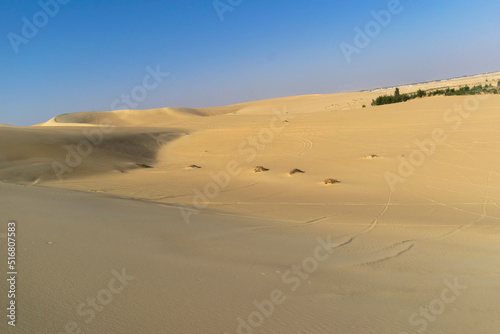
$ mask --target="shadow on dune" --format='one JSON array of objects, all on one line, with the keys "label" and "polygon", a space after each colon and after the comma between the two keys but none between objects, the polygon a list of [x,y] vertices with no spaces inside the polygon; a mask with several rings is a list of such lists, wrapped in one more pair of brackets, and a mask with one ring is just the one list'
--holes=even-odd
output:
[{"label": "shadow on dune", "polygon": [[73,126],[69,127],[59,126],[57,127],[36,127],[30,128],[0,127],[0,181],[19,183],[34,183],[45,181],[58,180],[62,181],[72,178],[98,173],[102,173],[114,171],[125,172],[134,169],[154,166],[158,152],[162,146],[184,135],[184,131],[178,129],[140,128],[109,128],[104,131],[100,127],[86,126]]}]

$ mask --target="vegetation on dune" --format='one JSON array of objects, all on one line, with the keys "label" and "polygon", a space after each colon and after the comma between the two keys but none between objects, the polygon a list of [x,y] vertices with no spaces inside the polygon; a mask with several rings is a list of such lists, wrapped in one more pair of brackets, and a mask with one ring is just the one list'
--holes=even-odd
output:
[{"label": "vegetation on dune", "polygon": [[486,94],[499,94],[500,81],[498,81],[496,89],[492,84],[486,84],[485,86],[479,85],[471,88],[468,86],[461,87],[457,89],[453,88],[442,89],[426,91],[419,89],[417,92],[401,94],[399,88],[396,88],[393,95],[382,95],[373,100],[372,101],[372,106],[376,106],[381,105],[405,102],[412,99],[425,97],[426,96],[435,96],[439,95],[450,96],[471,95]]},{"label": "vegetation on dune", "polygon": [[389,104],[404,102],[405,102],[412,99],[419,98],[423,97],[427,95],[427,93],[421,89],[414,93],[404,94],[400,94],[400,89],[396,87],[394,95],[383,95],[378,97],[374,100],[372,102],[372,106],[382,105]]}]

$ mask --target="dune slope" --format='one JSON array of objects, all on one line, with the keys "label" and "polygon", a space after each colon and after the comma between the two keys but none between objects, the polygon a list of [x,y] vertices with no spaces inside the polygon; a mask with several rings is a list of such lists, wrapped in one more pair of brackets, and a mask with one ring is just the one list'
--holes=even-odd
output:
[{"label": "dune slope", "polygon": [[[326,219],[313,224],[294,224],[206,212],[194,216],[190,225],[185,224],[177,208],[101,195],[4,184],[0,186],[2,220],[16,220],[18,245],[17,326],[9,329],[4,320],[0,325],[1,333],[62,333],[67,328],[76,328],[83,333],[166,333],[310,333],[412,333],[426,326],[428,333],[496,333],[500,327],[498,319],[498,280],[500,273],[497,220],[490,218],[452,235],[454,225],[430,226],[425,218],[404,218],[409,207],[384,210],[375,206],[367,208],[354,222],[344,216]],[[473,214],[447,215],[458,225],[478,220]],[[434,307],[433,322],[417,314]],[[1,284],[0,294],[6,296],[8,286]],[[0,269],[7,272],[6,262],[2,261]],[[407,225],[399,226],[400,219],[406,219]],[[269,307],[271,298],[279,302]],[[456,283],[455,292],[450,290]]]}]

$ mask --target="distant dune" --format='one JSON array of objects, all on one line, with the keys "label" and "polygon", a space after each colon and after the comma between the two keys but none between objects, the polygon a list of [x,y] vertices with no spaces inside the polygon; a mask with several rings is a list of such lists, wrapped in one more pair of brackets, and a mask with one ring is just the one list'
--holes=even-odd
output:
[{"label": "distant dune", "polygon": [[237,111],[237,108],[228,107],[200,109],[173,107],[165,108],[145,110],[123,110],[108,112],[83,112],[60,115],[41,125],[47,126],[66,125],[98,125],[103,123],[111,123],[117,126],[161,126],[167,124],[172,121],[181,118],[188,118],[191,116],[198,117],[202,117],[225,114]]}]

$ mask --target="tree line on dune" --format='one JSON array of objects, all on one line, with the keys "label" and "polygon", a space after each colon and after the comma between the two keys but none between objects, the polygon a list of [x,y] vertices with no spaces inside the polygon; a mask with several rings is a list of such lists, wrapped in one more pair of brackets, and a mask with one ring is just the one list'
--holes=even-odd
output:
[{"label": "tree line on dune", "polygon": [[425,91],[420,88],[417,92],[401,94],[399,88],[396,88],[393,95],[383,95],[379,96],[375,99],[373,99],[371,105],[376,106],[388,104],[399,103],[418,98],[429,96],[435,96],[439,95],[448,96],[474,95],[483,94],[500,94],[500,81],[497,82],[497,87],[493,87],[493,84],[480,85],[472,87],[472,88],[467,85],[463,87],[457,89],[453,88],[441,89],[430,91]]}]

